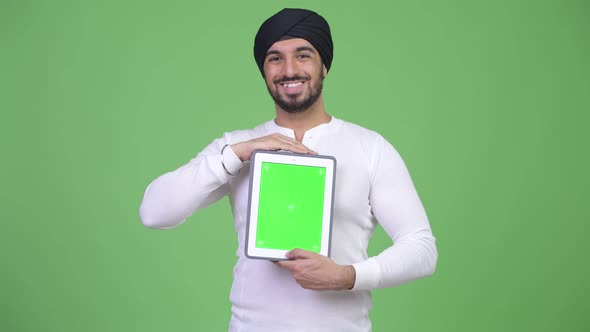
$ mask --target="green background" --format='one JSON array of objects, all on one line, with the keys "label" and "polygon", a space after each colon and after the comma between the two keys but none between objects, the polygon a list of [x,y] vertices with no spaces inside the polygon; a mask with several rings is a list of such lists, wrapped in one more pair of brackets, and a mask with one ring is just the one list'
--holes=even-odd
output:
[{"label": "green background", "polygon": [[[581,0],[497,1],[178,1],[46,1],[0,0],[1,227],[0,234],[0,331],[225,331],[230,317],[229,293],[237,243],[227,199],[193,215],[183,226],[165,232],[143,228],[137,211],[145,189],[152,179],[183,164],[225,131],[252,127],[273,117],[273,106],[252,56],[253,39],[260,22],[283,7],[307,7],[319,12],[331,23],[336,55],[324,87],[327,110],[335,116],[376,130],[392,142],[404,157],[431,220],[440,255],[436,275],[395,288],[374,291],[373,331],[586,331],[590,325],[588,276],[590,259],[588,198],[590,82],[590,2]],[[380,228],[369,246],[372,255],[391,244]]]},{"label": "green background", "polygon": [[261,248],[288,250],[299,248],[317,252],[321,252],[322,236],[322,222],[324,213],[324,194],[326,183],[325,167],[293,165],[277,163],[263,162],[260,172],[260,193],[257,218],[256,247]]}]

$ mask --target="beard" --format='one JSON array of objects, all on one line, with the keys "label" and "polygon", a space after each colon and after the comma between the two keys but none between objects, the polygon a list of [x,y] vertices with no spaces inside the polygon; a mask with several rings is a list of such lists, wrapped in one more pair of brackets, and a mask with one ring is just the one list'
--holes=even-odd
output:
[{"label": "beard", "polygon": [[[272,90],[270,86],[267,84],[268,91],[275,103],[283,110],[289,113],[297,113],[305,111],[317,101],[321,95],[323,87],[323,75],[320,73],[318,82],[314,85],[309,84],[306,90],[304,90],[301,94],[295,95],[281,95],[278,89]],[[283,77],[272,82],[276,85],[283,83],[281,82],[294,81],[302,81],[311,82],[310,77],[295,76],[291,77]]]}]

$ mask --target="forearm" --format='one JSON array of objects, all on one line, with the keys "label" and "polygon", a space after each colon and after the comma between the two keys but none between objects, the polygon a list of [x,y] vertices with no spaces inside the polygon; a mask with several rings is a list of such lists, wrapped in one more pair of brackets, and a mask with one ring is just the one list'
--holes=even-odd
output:
[{"label": "forearm", "polygon": [[[140,215],[143,225],[152,228],[171,228],[181,223],[196,211],[222,198],[228,192],[228,182],[230,177],[222,167],[219,144],[214,142],[190,162],[174,171],[165,174],[159,177],[150,184],[146,190],[140,209]],[[239,169],[241,161],[228,150],[225,154],[224,164],[232,170]]]},{"label": "forearm", "polygon": [[359,263],[353,265],[356,271],[356,279],[353,290],[368,290],[396,286],[406,282],[433,274],[436,266],[438,255],[435,243],[435,239],[429,230],[423,230],[409,235],[397,240],[395,244],[385,250],[378,255]]}]

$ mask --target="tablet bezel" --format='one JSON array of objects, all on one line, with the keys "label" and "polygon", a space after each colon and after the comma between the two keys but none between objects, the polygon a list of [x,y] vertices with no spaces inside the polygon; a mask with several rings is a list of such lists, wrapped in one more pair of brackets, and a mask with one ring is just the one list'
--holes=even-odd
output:
[{"label": "tablet bezel", "polygon": [[255,150],[252,155],[250,161],[250,168],[248,210],[246,230],[245,255],[249,258],[257,259],[280,260],[286,260],[285,254],[290,250],[259,248],[256,247],[256,233],[258,222],[259,192],[261,175],[262,163],[267,162],[283,164],[309,166],[324,167],[326,172],[325,182],[322,227],[321,248],[319,253],[330,258],[331,248],[331,239],[335,186],[336,160],[333,156],[302,154],[278,151]]}]

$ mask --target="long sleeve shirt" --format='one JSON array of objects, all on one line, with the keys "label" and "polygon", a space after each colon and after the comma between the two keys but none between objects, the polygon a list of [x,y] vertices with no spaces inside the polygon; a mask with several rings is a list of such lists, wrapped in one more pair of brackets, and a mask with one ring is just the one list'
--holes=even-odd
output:
[{"label": "long sleeve shirt", "polygon": [[[353,266],[356,272],[355,286],[349,291],[314,291],[301,288],[287,271],[268,261],[245,258],[244,252],[249,184],[249,163],[240,161],[230,148],[224,149],[223,164],[220,152],[223,146],[277,133],[296,138],[293,130],[279,126],[271,120],[253,129],[230,132],[215,140],[185,165],[154,180],[147,188],[140,209],[141,220],[147,227],[164,229],[177,226],[196,211],[228,195],[231,203],[235,228],[238,238],[237,262],[234,268],[234,281],[230,296],[232,304],[231,331],[371,331],[369,312],[372,306],[370,289],[388,287],[433,274],[438,255],[428,219],[403,160],[390,143],[377,133],[348,122],[332,117],[331,121],[306,131],[302,143],[319,154],[335,156],[337,163],[332,233],[331,257],[337,264]],[[393,245],[374,257],[367,257],[367,246],[378,222],[393,240]],[[224,165],[231,174],[239,172],[237,176],[230,176],[224,169]]]}]

